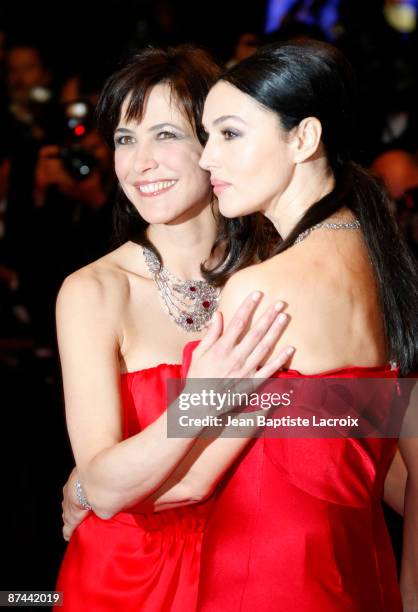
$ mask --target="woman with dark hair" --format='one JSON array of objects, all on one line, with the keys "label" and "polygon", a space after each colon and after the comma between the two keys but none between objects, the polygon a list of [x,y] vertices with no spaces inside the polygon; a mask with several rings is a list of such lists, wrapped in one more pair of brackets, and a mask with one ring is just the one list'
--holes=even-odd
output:
[{"label": "woman with dark hair", "polygon": [[[84,307],[72,295],[64,297],[71,305],[67,313],[62,294],[58,301],[58,325],[69,428],[78,467],[65,487],[64,512],[64,536],[71,539],[58,584],[67,608],[88,605],[90,610],[104,610],[116,606],[122,610],[136,609],[157,611],[195,608],[201,533],[210,504],[199,502],[210,496],[220,478],[249,441],[242,438],[199,441],[165,440],[164,379],[178,375],[180,366],[161,365],[148,367],[150,363],[177,362],[186,335],[165,319],[155,294],[155,286],[134,245],[143,245],[154,270],[160,270],[155,259],[168,260],[187,277],[198,272],[198,263],[208,257],[216,233],[217,237],[208,266],[219,266],[210,275],[212,286],[219,285],[234,271],[268,255],[270,242],[261,216],[221,220],[217,232],[214,215],[201,211],[206,234],[199,237],[199,214],[181,221],[174,207],[182,203],[189,215],[192,199],[177,193],[174,200],[167,199],[174,166],[180,181],[186,169],[192,173],[190,154],[200,149],[190,125],[203,140],[200,118],[205,88],[209,89],[210,79],[198,82],[207,73],[196,63],[202,52],[174,52],[148,51],[109,80],[98,109],[102,127],[109,140],[116,134],[115,165],[122,190],[116,220],[122,247],[84,270],[101,282],[99,301],[86,287],[100,324],[99,330],[83,312]],[[289,359],[286,348],[255,373],[284,327],[273,308],[251,329],[253,336],[243,333],[258,302],[248,299],[222,335],[222,317],[217,313],[211,328],[194,354],[190,374],[200,376],[211,377],[268,376]],[[109,358],[109,351],[119,354],[124,418],[122,433],[118,424],[98,442],[94,439],[109,410],[119,420],[119,403],[114,387],[119,368]],[[82,504],[83,489],[94,511],[79,512],[73,486],[78,475],[81,481],[76,483]],[[190,330],[191,312],[181,320],[171,303],[166,303],[177,324]],[[114,334],[119,316],[121,341],[102,338],[105,329]],[[112,308],[112,295],[119,276],[119,301]],[[167,288],[169,279],[163,267],[165,277],[154,276],[155,282]],[[153,197],[160,181],[162,193],[168,188],[166,200]],[[85,457],[82,444],[86,437],[93,460]],[[91,403],[100,409],[100,417],[82,400],[90,396]],[[164,117],[164,132],[159,118],[151,114],[150,105]],[[198,281],[187,284],[188,290],[205,287]],[[187,71],[187,86],[177,79]],[[398,488],[399,477],[390,482],[390,489]],[[88,378],[83,373],[94,355]],[[82,282],[79,273],[68,281],[78,279],[75,288]],[[80,347],[80,322],[85,338]],[[180,137],[178,122],[188,136]],[[151,182],[135,176],[149,174]],[[146,191],[142,200],[134,189]],[[73,324],[74,309],[81,313]],[[193,82],[195,100],[189,98]],[[227,590],[234,594],[236,590],[230,583]],[[256,276],[248,285],[257,287]],[[79,299],[85,301],[85,286]],[[128,444],[118,444],[121,435]],[[174,297],[166,292],[162,300]],[[186,360],[192,355],[189,344]],[[147,366],[137,371],[137,363]],[[105,449],[97,454],[97,444]],[[187,58],[187,67],[179,62]],[[108,398],[113,397],[113,410]]]},{"label": "woman with dark hair", "polygon": [[[99,125],[113,148],[121,195],[116,210],[118,248],[65,278],[57,299],[57,331],[63,378],[67,425],[77,467],[70,481],[84,512],[83,520],[71,538],[58,577],[57,589],[63,592],[65,610],[159,612],[193,610],[196,604],[201,538],[211,501],[204,501],[182,476],[191,462],[196,462],[205,445],[188,438],[169,438],[167,432],[166,379],[180,377],[182,349],[187,340],[199,338],[217,307],[218,289],[202,278],[201,262],[215,263],[228,244],[222,244],[210,255],[217,231],[217,215],[208,173],[198,166],[203,143],[200,119],[205,97],[219,70],[205,52],[188,46],[172,50],[149,49],[137,56],[108,80],[98,104]],[[279,318],[283,303],[272,305],[247,334],[239,324],[248,322],[262,294],[252,294],[243,302],[236,319],[222,334],[222,315],[217,314],[205,341],[217,350],[251,361],[246,376],[268,376],[289,359],[286,351],[256,371],[268,353],[259,341],[274,343],[281,335],[286,317]],[[225,456],[235,456],[246,442],[238,439],[232,450],[230,444]],[[236,224],[234,240],[251,225],[251,221]],[[254,224],[247,250],[253,255],[257,232]],[[219,375],[229,376],[226,358]]]},{"label": "woman with dark hair", "polygon": [[[282,340],[299,348],[292,358],[292,369],[275,374],[275,378],[392,378],[410,373],[418,364],[416,347],[418,288],[416,265],[403,242],[388,211],[386,193],[371,176],[350,160],[350,143],[353,131],[353,75],[344,57],[330,45],[309,41],[268,47],[229,70],[212,88],[205,103],[203,123],[209,135],[200,163],[209,172],[221,213],[229,218],[260,213],[270,220],[278,233],[273,257],[233,274],[241,265],[239,248],[224,256],[207,277],[216,282],[218,275],[232,274],[223,291],[220,307],[227,322],[250,286],[260,288],[266,301],[278,294],[286,299],[291,320]],[[199,611],[328,612],[393,612],[403,610],[395,564],[380,505],[384,479],[396,449],[396,439],[306,438],[274,439],[265,436],[252,442],[224,479],[210,516],[202,545]],[[405,498],[405,530],[401,582],[404,611],[417,610],[418,594],[418,500],[418,444],[415,438],[403,438],[398,442],[409,471]],[[202,377],[209,364],[204,350],[192,343],[187,346],[186,363],[195,348],[188,376]],[[299,402],[317,407],[320,397],[298,397]],[[383,416],[386,402],[382,391],[381,408]]]}]

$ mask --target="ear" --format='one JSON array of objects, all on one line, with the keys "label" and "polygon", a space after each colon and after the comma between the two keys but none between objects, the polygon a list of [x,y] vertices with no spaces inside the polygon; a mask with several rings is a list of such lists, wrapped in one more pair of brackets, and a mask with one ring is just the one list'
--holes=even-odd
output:
[{"label": "ear", "polygon": [[314,156],[320,147],[322,134],[322,126],[320,121],[315,117],[308,117],[303,119],[300,123],[294,130],[292,141],[294,153],[294,163],[302,163],[308,160]]}]

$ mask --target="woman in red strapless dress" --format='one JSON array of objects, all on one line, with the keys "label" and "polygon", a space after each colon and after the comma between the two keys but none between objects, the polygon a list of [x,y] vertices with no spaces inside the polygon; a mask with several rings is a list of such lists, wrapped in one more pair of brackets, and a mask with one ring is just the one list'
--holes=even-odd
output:
[{"label": "woman in red strapless dress", "polygon": [[[274,439],[265,437],[255,440],[232,468],[222,484],[205,531],[201,563],[200,604],[198,609],[207,612],[227,612],[259,610],[263,612],[370,612],[394,612],[402,610],[395,561],[382,510],[383,483],[397,447],[397,439]],[[325,373],[330,377],[397,377],[398,371],[388,368],[360,368],[350,367]],[[277,377],[301,377],[297,371],[288,370]],[[309,401],[316,405],[315,398],[309,397]]]},{"label": "woman in red strapless dress", "polygon": [[[202,528],[209,503],[160,510],[157,500],[145,501],[166,480],[191,445],[186,439],[170,452],[163,420],[166,407],[165,385],[167,377],[179,377],[182,348],[190,335],[196,338],[216,304],[216,293],[203,283],[212,302],[200,321],[186,329],[179,321],[179,298],[170,294],[172,321],[166,312],[142,245],[158,250],[164,262],[176,255],[182,277],[197,279],[195,284],[200,287],[200,261],[209,255],[217,228],[211,209],[212,192],[208,177],[196,164],[202,149],[198,111],[218,68],[204,51],[191,47],[168,51],[153,48],[135,56],[109,79],[98,104],[100,129],[115,152],[115,167],[121,189],[116,208],[116,235],[120,247],[65,279],[57,299],[57,326],[69,433],[77,465],[68,484],[75,495],[75,482],[78,477],[93,511],[73,507],[82,523],[70,538],[74,525],[64,504],[64,538],[70,539],[58,577],[57,589],[63,591],[65,611],[161,612],[165,610],[183,610],[196,601]],[[193,243],[183,255],[176,242]],[[146,366],[164,361],[175,365]],[[180,219],[187,212],[189,222]],[[169,192],[175,183],[176,194]]]},{"label": "woman in red strapless dress", "polygon": [[[57,330],[63,377],[67,424],[77,466],[66,487],[74,498],[77,478],[78,504],[64,504],[64,536],[69,542],[58,577],[57,590],[63,591],[63,609],[69,612],[182,612],[196,609],[202,531],[210,503],[180,481],[193,454],[194,439],[167,437],[166,379],[180,377],[182,349],[188,338],[199,338],[217,306],[218,290],[203,279],[199,263],[210,257],[218,223],[212,211],[213,196],[208,174],[197,166],[202,147],[200,112],[208,87],[219,70],[204,51],[186,46],[167,51],[149,48],[109,78],[99,103],[100,125],[115,147],[115,166],[121,189],[117,225],[121,247],[66,278],[57,299]],[[262,340],[279,313],[271,307],[261,333]],[[244,304],[246,321],[252,314],[257,303],[250,297]],[[158,250],[163,262],[174,262],[169,271],[160,267],[154,251]],[[272,337],[277,339],[283,327],[276,327]]]},{"label": "woman in red strapless dress", "polygon": [[[153,513],[118,512],[111,519],[103,520],[91,511],[71,537],[60,572],[56,589],[64,592],[64,609],[79,611],[96,611],[152,612],[168,610],[179,612],[195,608],[199,570],[201,540],[210,500],[199,504]],[[178,378],[181,366],[161,364],[155,367],[121,375],[121,386],[123,413],[123,439],[133,436],[148,426],[166,409],[166,378]]]},{"label": "woman in red strapless dress", "polygon": [[[297,41],[268,46],[224,73],[211,89],[206,100],[202,119],[209,136],[199,164],[209,170],[221,213],[227,217],[263,213],[279,232],[274,256],[234,274],[224,287],[219,308],[228,322],[249,285],[261,289],[268,300],[280,296],[287,301],[291,322],[282,339],[297,348],[289,370],[275,377],[330,377],[389,378],[407,374],[417,367],[417,321],[418,285],[416,264],[395,229],[384,190],[369,174],[351,161],[349,151],[353,127],[353,76],[346,59],[332,46],[313,41]],[[398,441],[409,471],[405,501],[405,531],[400,590],[393,556],[380,505],[385,477],[396,448],[396,439],[349,439],[344,437],[307,439],[301,426],[295,439],[275,439],[266,436],[251,442],[229,471],[219,487],[203,539],[198,612],[416,612],[418,597],[418,494],[418,439],[405,438]],[[197,346],[187,376],[203,377],[210,367],[207,353]],[[222,269],[233,273],[243,261],[236,247]],[[320,390],[310,392],[303,400],[315,410]],[[381,416],[390,408],[382,395]],[[397,361],[397,370],[386,364]]]}]

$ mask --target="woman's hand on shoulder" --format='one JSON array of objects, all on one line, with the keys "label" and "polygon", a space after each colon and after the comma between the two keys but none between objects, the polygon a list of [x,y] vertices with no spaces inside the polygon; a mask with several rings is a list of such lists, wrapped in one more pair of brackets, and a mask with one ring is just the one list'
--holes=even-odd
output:
[{"label": "woman's hand on shoulder", "polygon": [[254,317],[263,295],[261,291],[247,292],[253,282],[247,269],[234,275],[228,282],[223,291],[219,310],[215,313],[210,326],[204,337],[194,352],[188,374],[188,378],[268,378],[287,363],[295,351],[294,347],[284,346],[275,357],[269,360],[269,356],[282,334],[288,321],[287,315],[283,311],[285,304],[279,300],[271,304],[258,317]]}]

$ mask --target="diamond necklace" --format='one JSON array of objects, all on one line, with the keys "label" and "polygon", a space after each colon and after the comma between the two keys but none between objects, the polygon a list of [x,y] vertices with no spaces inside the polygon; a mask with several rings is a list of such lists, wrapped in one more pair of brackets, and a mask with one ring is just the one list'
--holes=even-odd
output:
[{"label": "diamond necklace", "polygon": [[144,246],[143,253],[147,267],[152,275],[170,318],[178,325],[189,332],[201,331],[207,324],[218,306],[219,290],[202,280],[180,280],[159,263],[157,256],[148,248]]},{"label": "diamond necklace", "polygon": [[360,223],[357,219],[352,222],[334,223],[330,222],[326,222],[318,223],[309,228],[298,235],[293,244],[297,244],[303,240],[313,231],[319,228],[334,229],[360,229]]}]

